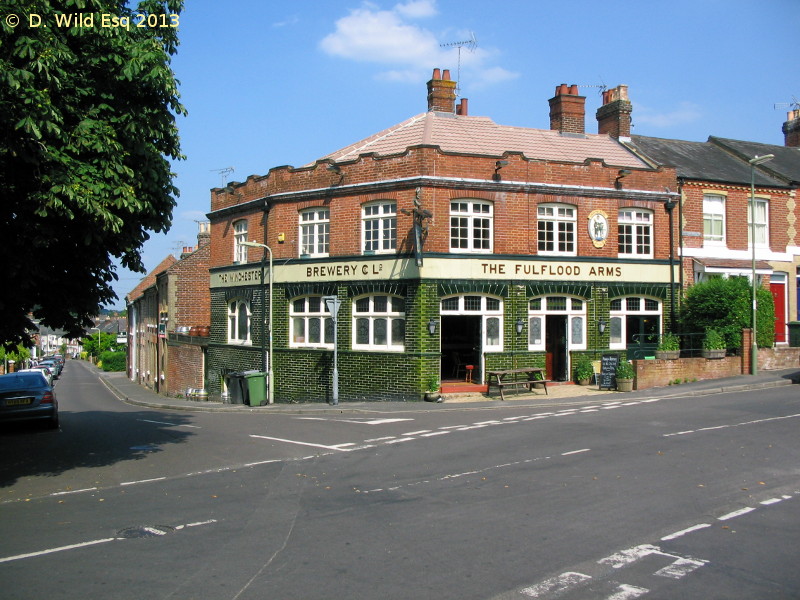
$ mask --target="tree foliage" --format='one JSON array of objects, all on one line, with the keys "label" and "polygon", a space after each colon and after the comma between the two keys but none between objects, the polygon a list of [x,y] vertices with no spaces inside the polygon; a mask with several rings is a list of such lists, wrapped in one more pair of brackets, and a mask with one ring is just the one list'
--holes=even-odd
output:
[{"label": "tree foliage", "polygon": [[[123,0],[32,0],[18,3],[12,0],[8,13],[17,13],[21,21],[13,29],[5,17],[0,25],[0,188],[3,192],[3,217],[0,221],[0,259],[7,283],[0,292],[0,342],[27,340],[31,326],[30,313],[51,328],[63,329],[77,338],[102,305],[117,298],[111,286],[116,279],[115,262],[140,273],[145,271],[139,252],[151,233],[168,230],[177,196],[169,161],[181,158],[175,116],[184,114],[170,62],[178,44],[176,27],[101,27],[101,14],[132,16],[138,13],[161,15],[159,23],[176,22],[167,15],[179,15],[184,0],[144,0],[132,9]],[[94,14],[94,27],[56,26],[56,14]],[[41,27],[31,27],[30,13],[41,16]]]},{"label": "tree foliage", "polygon": [[[723,336],[727,348],[739,348],[742,342],[741,329],[750,327],[752,318],[751,285],[748,279],[738,277],[726,279],[715,278],[694,285],[687,289],[685,298],[681,306],[680,319],[684,333],[701,333],[710,328],[715,330]],[[772,296],[768,289],[761,288],[757,290],[757,321],[756,326],[757,342],[759,347],[772,347],[774,339],[774,305]]]},{"label": "tree foliage", "polygon": [[[93,356],[97,356],[108,351],[113,352],[124,351],[125,345],[117,342],[117,335],[104,332],[100,332],[99,335],[96,333],[86,336],[81,339],[81,345],[84,351]],[[99,348],[98,345],[98,337],[99,339]]]}]

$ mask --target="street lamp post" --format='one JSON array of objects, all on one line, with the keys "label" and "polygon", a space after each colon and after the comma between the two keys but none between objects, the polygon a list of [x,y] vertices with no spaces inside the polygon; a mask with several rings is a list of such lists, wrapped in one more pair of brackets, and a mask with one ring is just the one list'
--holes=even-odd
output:
[{"label": "street lamp post", "polygon": [[273,353],[273,254],[270,247],[261,243],[250,241],[243,241],[241,244],[248,247],[255,247],[264,249],[264,253],[261,261],[261,286],[264,291],[264,271],[266,264],[267,256],[269,256],[269,292],[268,296],[269,310],[268,340],[269,346],[269,359],[267,362],[266,343],[267,336],[264,329],[266,326],[266,319],[264,313],[266,309],[266,303],[262,301],[262,365],[267,371],[267,385],[266,389],[268,401],[268,404],[272,404],[274,400],[273,362],[274,358]]},{"label": "street lamp post", "polygon": [[756,318],[757,314],[756,291],[757,287],[756,276],[756,247],[755,224],[755,188],[754,184],[755,174],[755,167],[774,158],[775,157],[771,154],[760,156],[756,156],[748,161],[751,166],[750,226],[751,248],[751,289],[752,311],[751,324],[752,330],[751,334],[752,338],[751,343],[751,366],[750,364],[751,375],[756,375],[758,371],[756,330]]}]

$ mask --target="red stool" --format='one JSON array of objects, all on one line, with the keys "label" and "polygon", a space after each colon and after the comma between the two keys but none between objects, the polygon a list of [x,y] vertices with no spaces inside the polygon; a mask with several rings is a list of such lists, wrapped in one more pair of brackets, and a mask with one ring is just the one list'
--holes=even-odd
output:
[{"label": "red stool", "polygon": [[474,365],[467,365],[465,366],[466,372],[466,377],[465,381],[471,384],[473,380],[472,375],[474,369]]}]

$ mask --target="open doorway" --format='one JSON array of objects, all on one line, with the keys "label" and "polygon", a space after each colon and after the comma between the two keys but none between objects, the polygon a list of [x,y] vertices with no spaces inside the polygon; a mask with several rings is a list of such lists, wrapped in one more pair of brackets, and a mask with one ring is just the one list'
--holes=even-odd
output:
[{"label": "open doorway", "polygon": [[556,381],[564,381],[568,379],[567,329],[567,316],[550,314],[546,316],[545,332],[546,370],[547,378]]},{"label": "open doorway", "polygon": [[441,320],[441,349],[442,353],[441,368],[441,381],[465,381],[466,377],[467,365],[473,365],[472,379],[475,383],[482,381],[481,366],[481,315],[442,315]]}]

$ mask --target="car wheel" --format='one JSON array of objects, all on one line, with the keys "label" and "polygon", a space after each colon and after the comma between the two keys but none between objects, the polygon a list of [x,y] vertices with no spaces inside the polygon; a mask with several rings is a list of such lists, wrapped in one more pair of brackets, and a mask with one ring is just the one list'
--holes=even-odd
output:
[{"label": "car wheel", "polygon": [[57,414],[49,420],[47,422],[47,428],[50,429],[57,429],[59,426],[59,417]]}]

